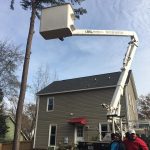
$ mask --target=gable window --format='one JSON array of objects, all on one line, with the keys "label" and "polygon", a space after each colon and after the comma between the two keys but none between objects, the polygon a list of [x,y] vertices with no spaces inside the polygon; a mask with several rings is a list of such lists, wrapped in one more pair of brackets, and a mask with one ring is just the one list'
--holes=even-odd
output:
[{"label": "gable window", "polygon": [[56,125],[50,125],[49,132],[49,146],[56,146]]},{"label": "gable window", "polygon": [[47,111],[51,111],[54,110],[54,98],[53,97],[49,97],[47,100]]}]

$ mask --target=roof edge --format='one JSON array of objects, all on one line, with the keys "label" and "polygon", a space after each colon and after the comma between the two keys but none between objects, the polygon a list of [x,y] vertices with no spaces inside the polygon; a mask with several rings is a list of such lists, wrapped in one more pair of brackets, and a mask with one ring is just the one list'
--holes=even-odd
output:
[{"label": "roof edge", "polygon": [[[117,73],[121,73],[121,71],[114,71],[116,72],[105,73],[94,75],[92,75],[80,77],[73,78],[60,80],[56,81],[53,81],[53,82],[49,84],[45,87],[36,93],[36,95],[40,95],[45,94],[40,92],[44,90],[48,87],[48,86],[55,83],[56,82],[66,81],[71,80],[79,79],[92,77],[104,75]],[[112,84],[111,86],[113,86]],[[79,88],[79,90],[80,90],[80,89]]]},{"label": "roof edge", "polygon": [[45,93],[37,94],[39,93],[36,94],[37,96],[48,95],[56,94],[69,93],[81,91],[87,91],[96,89],[100,89],[113,88],[117,86],[118,85],[113,85],[109,86],[99,87],[91,88],[81,89],[75,90],[63,91],[59,92]]}]

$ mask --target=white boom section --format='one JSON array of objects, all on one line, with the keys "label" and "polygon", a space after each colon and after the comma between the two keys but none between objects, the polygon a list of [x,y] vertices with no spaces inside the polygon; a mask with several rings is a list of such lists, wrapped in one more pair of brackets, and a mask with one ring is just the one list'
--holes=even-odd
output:
[{"label": "white boom section", "polygon": [[111,102],[110,106],[108,107],[108,111],[107,115],[115,115],[119,116],[120,114],[120,99],[123,94],[123,90],[125,85],[131,65],[136,49],[138,45],[138,38],[136,33],[131,31],[127,31],[113,30],[86,30],[79,29],[72,31],[72,35],[75,36],[116,36],[131,37],[131,41],[129,43],[129,47],[128,45],[127,51],[125,55],[125,57],[123,61],[123,66],[121,70],[122,70],[120,77],[118,81],[117,86],[112,99]]},{"label": "white boom section", "polygon": [[107,115],[115,115],[120,116],[119,105],[120,99],[123,94],[124,87],[127,79],[128,75],[131,65],[131,64],[133,60],[134,55],[137,47],[138,42],[136,38],[136,41],[134,40],[130,42],[126,53],[125,56],[124,60],[123,61],[123,67],[121,69],[122,71],[120,77],[118,81],[117,86],[112,99],[110,106],[110,108]]},{"label": "white boom section", "polygon": [[138,40],[136,33],[131,31],[114,30],[97,30],[83,29],[74,29],[76,30],[72,31],[72,35],[75,36],[125,36],[130,37],[136,40]]}]

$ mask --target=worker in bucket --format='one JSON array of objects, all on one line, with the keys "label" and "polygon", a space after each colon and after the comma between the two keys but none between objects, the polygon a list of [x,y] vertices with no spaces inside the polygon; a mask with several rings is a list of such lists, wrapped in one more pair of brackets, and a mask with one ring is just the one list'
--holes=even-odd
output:
[{"label": "worker in bucket", "polygon": [[124,144],[121,139],[121,135],[118,133],[112,133],[111,136],[112,141],[109,146],[109,150],[125,150],[125,148]]},{"label": "worker in bucket", "polygon": [[125,141],[124,139],[124,144],[126,148],[126,150],[149,150],[147,145],[141,138],[137,137],[136,133],[134,129],[130,129],[132,130],[129,130],[129,135],[127,139]]}]

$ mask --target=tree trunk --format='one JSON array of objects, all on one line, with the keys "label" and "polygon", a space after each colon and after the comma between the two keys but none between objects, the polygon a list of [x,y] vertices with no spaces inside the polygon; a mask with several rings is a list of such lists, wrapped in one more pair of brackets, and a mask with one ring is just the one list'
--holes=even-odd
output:
[{"label": "tree trunk", "polygon": [[34,3],[32,3],[32,10],[31,14],[30,23],[29,31],[27,41],[26,47],[26,51],[24,61],[22,76],[20,91],[20,93],[17,107],[16,116],[16,121],[14,137],[13,148],[12,150],[19,150],[20,144],[20,134],[21,128],[22,114],[24,102],[25,94],[26,90],[27,80],[29,64],[31,50],[32,40],[34,32],[34,24],[36,15],[35,14],[36,12],[36,8]]}]

